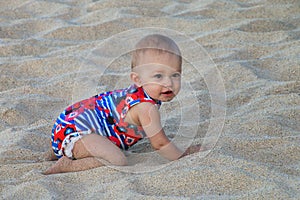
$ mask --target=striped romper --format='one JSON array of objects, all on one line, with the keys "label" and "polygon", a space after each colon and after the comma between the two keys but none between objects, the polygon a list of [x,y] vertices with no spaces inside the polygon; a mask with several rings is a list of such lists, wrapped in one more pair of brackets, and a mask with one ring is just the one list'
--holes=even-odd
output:
[{"label": "striped romper", "polygon": [[144,91],[142,87],[138,87],[134,85],[127,87],[129,88],[102,93],[85,100],[78,102],[70,106],[59,115],[53,127],[51,139],[54,153],[59,158],[65,155],[72,158],[72,150],[75,142],[79,140],[84,134],[95,133],[106,137],[121,149],[126,150],[131,146],[141,139],[145,137],[145,134],[141,126],[126,123],[124,120],[130,108],[135,105],[142,102],[149,102],[160,106],[161,102],[153,99]]}]

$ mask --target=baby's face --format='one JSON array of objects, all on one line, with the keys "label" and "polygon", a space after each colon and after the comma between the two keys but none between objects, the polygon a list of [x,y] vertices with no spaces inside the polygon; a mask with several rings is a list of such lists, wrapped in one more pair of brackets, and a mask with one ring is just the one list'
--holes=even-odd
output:
[{"label": "baby's face", "polygon": [[149,52],[145,52],[144,55],[139,58],[138,66],[135,67],[133,71],[137,74],[138,78],[135,82],[138,86],[142,86],[145,91],[154,99],[164,102],[170,101],[179,93],[181,85],[181,64],[179,60],[178,56],[172,54],[166,53],[156,54],[158,53]]}]

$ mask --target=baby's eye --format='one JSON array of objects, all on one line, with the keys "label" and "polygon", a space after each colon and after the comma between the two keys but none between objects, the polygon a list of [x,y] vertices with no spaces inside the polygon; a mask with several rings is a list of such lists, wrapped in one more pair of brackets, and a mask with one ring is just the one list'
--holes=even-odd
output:
[{"label": "baby's eye", "polygon": [[162,78],[162,74],[155,74],[154,77],[158,79]]},{"label": "baby's eye", "polygon": [[175,78],[180,78],[181,76],[181,74],[179,73],[174,73],[172,76]]}]

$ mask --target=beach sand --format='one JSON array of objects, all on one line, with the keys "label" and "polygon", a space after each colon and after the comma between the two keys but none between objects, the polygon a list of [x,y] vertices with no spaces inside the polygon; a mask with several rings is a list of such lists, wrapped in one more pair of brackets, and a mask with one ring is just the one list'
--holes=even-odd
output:
[{"label": "beach sand", "polygon": [[[26,1],[15,0],[0,2],[0,105],[0,199],[200,199],[297,199],[300,195],[300,11],[300,3],[296,0],[287,0],[218,1],[214,0],[196,1],[108,1],[86,0],[82,1],[34,0]],[[202,143],[207,136],[209,124],[215,120],[220,128],[213,139],[211,151],[193,154],[176,161],[167,163],[152,155],[152,150],[147,141],[134,147],[135,152],[128,152],[130,166],[122,168],[102,167],[82,172],[47,175],[41,174],[56,161],[49,161],[49,148],[51,132],[54,120],[67,105],[109,89],[113,89],[128,84],[126,75],[130,68],[130,56],[123,54],[107,67],[116,49],[121,49],[125,45],[115,43],[107,46],[104,51],[97,48],[108,38],[130,30],[149,27],[174,30],[199,43],[211,58],[222,79],[225,91],[216,91],[216,96],[226,93],[226,104],[219,104],[220,113],[226,110],[226,118],[212,114],[212,98],[214,94],[209,91],[208,80],[192,72],[193,67],[184,67],[184,81],[194,86],[192,94],[198,98],[197,108],[199,112],[195,113],[192,98],[184,98],[191,93],[182,90],[181,99],[162,106],[164,122],[167,134],[172,138],[179,134],[187,138],[190,131],[196,130],[196,134],[192,135],[193,143]],[[200,118],[194,121],[189,118],[196,116]],[[187,43],[181,40],[182,47]]]}]

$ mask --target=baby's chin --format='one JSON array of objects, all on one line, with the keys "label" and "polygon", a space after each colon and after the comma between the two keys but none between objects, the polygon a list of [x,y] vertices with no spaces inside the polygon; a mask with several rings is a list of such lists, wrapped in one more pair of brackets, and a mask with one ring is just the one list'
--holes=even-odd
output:
[{"label": "baby's chin", "polygon": [[170,102],[174,99],[169,99],[167,100],[161,100],[161,102]]},{"label": "baby's chin", "polygon": [[163,102],[169,102],[173,100],[175,96],[173,97],[165,98],[161,98],[160,101]]}]

